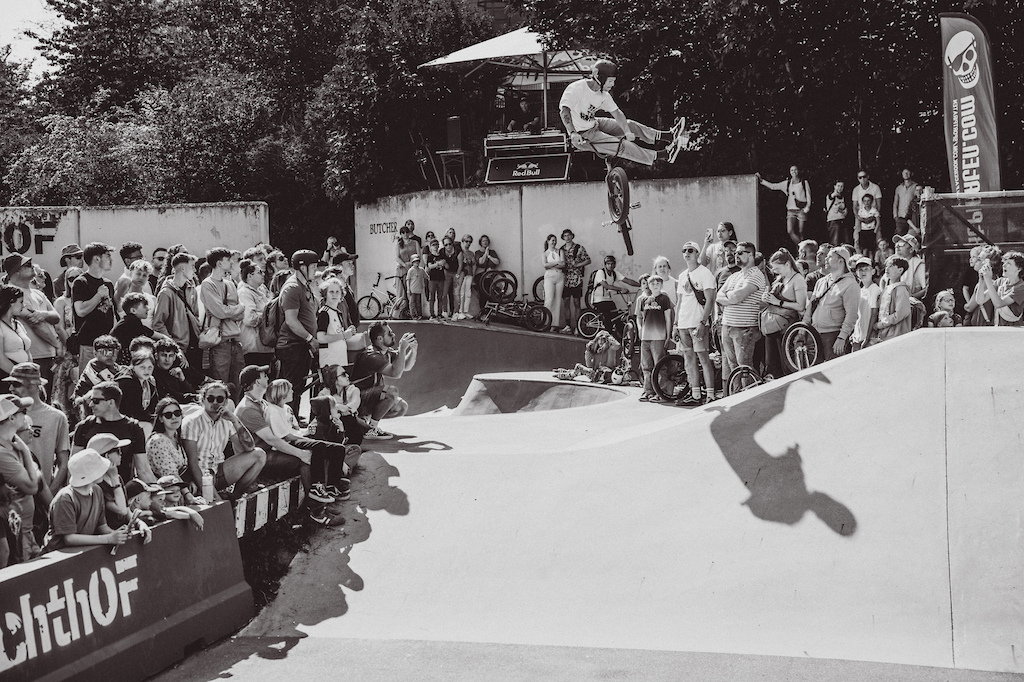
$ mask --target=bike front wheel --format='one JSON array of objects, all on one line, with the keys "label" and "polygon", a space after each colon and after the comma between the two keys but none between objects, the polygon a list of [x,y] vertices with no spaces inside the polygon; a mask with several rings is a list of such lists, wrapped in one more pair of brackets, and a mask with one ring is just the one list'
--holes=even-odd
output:
[{"label": "bike front wheel", "polygon": [[824,346],[819,332],[812,326],[802,322],[798,322],[789,326],[782,338],[782,359],[787,368],[791,372],[799,371],[821,363],[824,359]]},{"label": "bike front wheel", "polygon": [[577,330],[581,336],[587,339],[593,339],[604,327],[600,316],[595,310],[584,310],[580,315],[577,325]]},{"label": "bike front wheel", "polygon": [[653,386],[657,395],[665,400],[676,400],[690,390],[686,374],[684,358],[677,354],[668,354],[659,360],[655,365],[653,371]]},{"label": "bike front wheel", "polygon": [[763,378],[752,367],[745,365],[740,365],[733,370],[729,376],[724,389],[725,395],[732,395],[754,387],[763,383]]},{"label": "bike front wheel", "polygon": [[623,329],[621,344],[624,357],[632,358],[636,348],[637,338],[637,326],[631,318],[625,325]]},{"label": "bike front wheel", "polygon": [[552,319],[551,313],[544,305],[532,305],[527,307],[525,312],[523,321],[526,328],[532,331],[537,332],[547,331],[550,327]]},{"label": "bike front wheel", "polygon": [[611,220],[621,226],[626,222],[628,215],[630,202],[628,176],[625,170],[621,167],[614,167],[609,172],[606,178],[609,212]]},{"label": "bike front wheel", "polygon": [[359,299],[357,303],[357,309],[361,320],[373,320],[378,318],[382,310],[380,302],[373,296],[368,295]]}]

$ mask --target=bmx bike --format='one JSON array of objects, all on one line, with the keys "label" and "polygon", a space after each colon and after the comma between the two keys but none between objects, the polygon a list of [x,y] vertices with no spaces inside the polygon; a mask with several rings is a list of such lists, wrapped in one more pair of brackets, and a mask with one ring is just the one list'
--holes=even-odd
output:
[{"label": "bmx bike", "polygon": [[512,272],[504,270],[490,270],[481,274],[477,282],[478,290],[485,299],[490,302],[509,303],[515,300],[518,287],[518,280]]},{"label": "bmx bike", "polygon": [[481,319],[487,326],[497,316],[514,321],[532,331],[538,332],[547,331],[550,327],[552,320],[551,312],[541,304],[531,301],[524,295],[522,300],[506,302],[491,301],[486,303]]},{"label": "bmx bike", "polygon": [[[677,349],[673,349],[657,362],[652,371],[652,383],[656,394],[664,400],[673,401],[683,396],[690,391],[683,352]],[[716,322],[709,335],[711,359],[717,371],[720,367],[720,347],[718,342],[720,331],[720,322]],[[703,371],[698,362],[698,368],[701,381],[701,387],[707,391],[704,381]],[[714,397],[713,389],[708,393]]]},{"label": "bmx bike", "polygon": [[[406,299],[398,297],[391,289],[383,290],[380,286],[382,278],[382,273],[378,273],[378,277],[373,285],[369,294],[360,298],[357,302],[357,309],[361,320],[371,320],[378,319],[382,313],[386,313],[385,317],[393,319],[405,319],[408,315],[408,303]],[[384,281],[397,280],[397,276],[384,277]]]},{"label": "bmx bike", "polygon": [[[612,328],[610,332],[619,339],[624,357],[632,357],[637,346],[638,332],[637,322],[632,312],[633,306],[636,296],[636,291],[629,295],[618,292],[614,292],[625,302],[625,307],[618,309],[612,318]],[[605,325],[602,315],[595,310],[588,308],[581,313],[577,325],[577,330],[582,337],[589,340],[594,338],[598,332],[605,329]],[[624,279],[623,283],[630,284],[632,280],[628,281]],[[617,332],[621,328],[621,333]]]},{"label": "bmx bike", "polygon": [[593,143],[587,142],[594,154],[605,162],[606,174],[605,180],[610,221],[601,224],[608,225],[614,224],[622,235],[627,254],[632,256],[634,251],[630,233],[632,229],[629,213],[630,209],[640,208],[640,202],[630,204],[629,177],[624,167],[614,165],[614,160],[618,158],[626,141],[625,135],[619,139],[617,148],[614,154],[607,154],[599,151]]}]

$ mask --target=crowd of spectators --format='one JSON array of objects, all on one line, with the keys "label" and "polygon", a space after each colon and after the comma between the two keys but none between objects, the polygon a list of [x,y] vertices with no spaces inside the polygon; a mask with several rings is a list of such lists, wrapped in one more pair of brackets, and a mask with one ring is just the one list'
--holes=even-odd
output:
[{"label": "crowd of spectators", "polygon": [[[141,245],[130,241],[117,250],[103,243],[63,246],[60,272],[51,277],[24,255],[11,255],[2,262],[6,283],[0,286],[0,384],[0,484],[0,568],[67,545],[122,544],[135,534],[148,541],[152,522],[170,518],[185,519],[201,529],[202,517],[187,505],[235,499],[270,482],[298,475],[310,519],[330,524],[329,503],[348,499],[351,472],[357,467],[364,441],[391,439],[380,421],[404,414],[409,407],[385,378],[397,378],[415,365],[418,346],[413,334],[397,337],[385,322],[361,328],[350,281],[356,257],[331,239],[323,256],[305,249],[288,256],[262,244],[242,252],[217,246],[198,258],[182,245],[155,249],[147,261]],[[300,415],[300,396],[311,390],[310,415]],[[482,260],[498,262],[484,240]],[[117,257],[121,274],[110,277]]]}]

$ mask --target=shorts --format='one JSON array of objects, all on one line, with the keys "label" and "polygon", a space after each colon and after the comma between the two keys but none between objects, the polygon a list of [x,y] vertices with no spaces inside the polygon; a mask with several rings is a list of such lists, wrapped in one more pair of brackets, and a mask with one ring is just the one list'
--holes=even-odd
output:
[{"label": "shorts", "polygon": [[874,251],[877,247],[876,232],[873,230],[860,230],[858,235],[859,243],[859,248],[863,250]]},{"label": "shorts", "polygon": [[582,298],[582,285],[578,286],[572,287],[564,287],[562,293],[562,299],[575,298]]},{"label": "shorts", "polygon": [[700,325],[695,328],[685,328],[679,329],[680,347],[684,352],[690,350],[697,352],[710,352],[710,325]]}]

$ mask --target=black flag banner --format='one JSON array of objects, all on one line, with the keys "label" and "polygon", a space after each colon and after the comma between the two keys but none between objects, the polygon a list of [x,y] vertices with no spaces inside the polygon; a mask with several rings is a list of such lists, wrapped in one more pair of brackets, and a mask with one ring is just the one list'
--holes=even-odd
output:
[{"label": "black flag banner", "polygon": [[967,14],[945,13],[940,15],[940,23],[943,51],[944,95],[944,127],[952,191],[958,193],[971,193],[1001,190],[1000,168],[990,42],[987,33],[979,22]]}]

